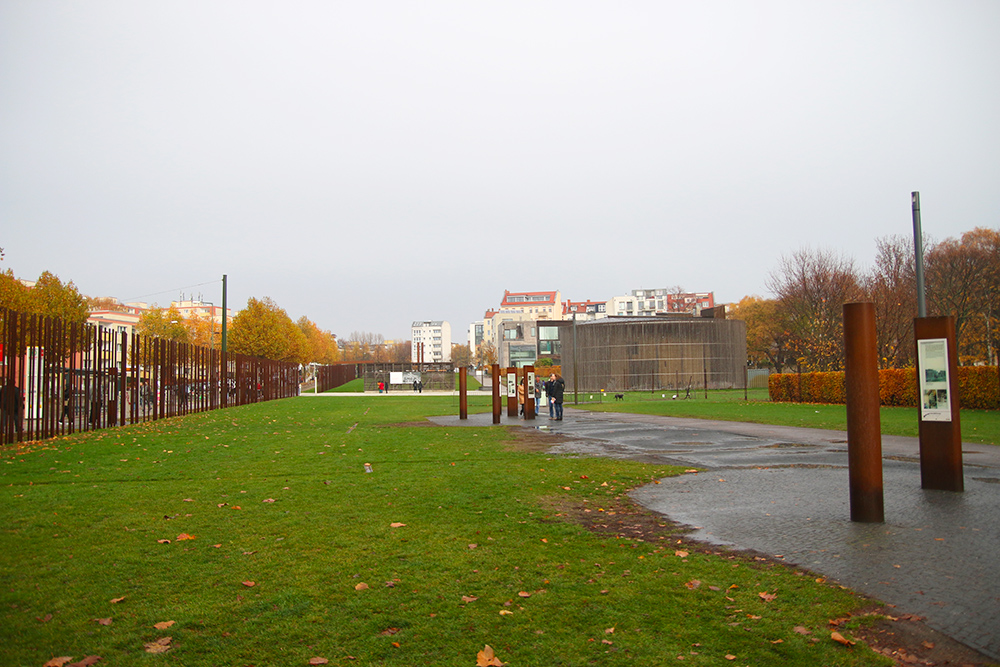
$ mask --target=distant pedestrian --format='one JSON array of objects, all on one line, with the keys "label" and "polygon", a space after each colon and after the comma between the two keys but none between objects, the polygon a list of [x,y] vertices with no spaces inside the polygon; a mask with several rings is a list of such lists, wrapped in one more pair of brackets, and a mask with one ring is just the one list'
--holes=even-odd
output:
[{"label": "distant pedestrian", "polygon": [[10,423],[14,428],[10,431],[21,435],[23,429],[23,409],[24,399],[23,394],[19,387],[15,384],[4,384],[0,390],[0,415],[2,415],[0,422],[4,431],[8,430]]},{"label": "distant pedestrian", "polygon": [[418,380],[417,385],[418,389],[418,393],[421,393],[422,395],[422,391],[423,385],[422,380]]},{"label": "distant pedestrian", "polygon": [[544,388],[549,411],[549,419],[552,420],[555,418],[554,410],[555,410],[552,398],[552,387],[555,377],[553,373],[549,379],[545,381]]},{"label": "distant pedestrian", "polygon": [[71,402],[72,392],[71,387],[68,381],[65,382],[62,399],[63,400],[62,411],[59,420],[61,424],[64,420],[68,423],[72,422],[71,415]]},{"label": "distant pedestrian", "polygon": [[518,401],[519,405],[519,415],[524,416],[525,412],[526,396],[524,383],[518,383],[517,392]]},{"label": "distant pedestrian", "polygon": [[382,394],[384,390],[384,381],[379,380],[378,385],[378,394]]},{"label": "distant pedestrian", "polygon": [[414,393],[417,393],[418,391],[418,381],[416,380],[414,380],[412,384],[413,389]]},{"label": "distant pedestrian", "polygon": [[553,374],[550,377],[552,384],[552,399],[555,411],[555,420],[563,420],[563,402],[565,383],[561,376]]}]

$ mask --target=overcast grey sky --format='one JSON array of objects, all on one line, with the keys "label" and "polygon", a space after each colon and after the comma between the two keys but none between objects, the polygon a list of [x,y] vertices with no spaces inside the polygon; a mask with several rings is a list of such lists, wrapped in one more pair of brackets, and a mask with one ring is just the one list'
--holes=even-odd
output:
[{"label": "overcast grey sky", "polygon": [[460,343],[470,322],[498,304],[504,291],[561,289],[564,298],[605,300],[632,289],[680,285],[730,303],[748,294],[766,295],[765,279],[783,255],[804,247],[833,249],[868,264],[879,236],[911,234],[910,191],[921,191],[924,232],[939,239],[1000,221],[1000,1],[970,1],[539,2],[115,1],[0,0],[0,246],[7,251],[0,268],[32,280],[48,269],[89,294],[167,303],[182,291],[221,303],[221,274],[229,274],[229,304],[240,309],[249,297],[271,297],[295,319],[304,315],[344,338],[356,329],[406,339],[413,319],[447,319]]}]

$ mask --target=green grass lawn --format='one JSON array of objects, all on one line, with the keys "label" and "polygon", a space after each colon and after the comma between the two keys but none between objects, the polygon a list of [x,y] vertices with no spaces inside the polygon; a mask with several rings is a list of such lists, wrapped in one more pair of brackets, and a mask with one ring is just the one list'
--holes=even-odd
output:
[{"label": "green grass lawn", "polygon": [[[565,405],[597,411],[634,413],[722,420],[840,430],[846,430],[846,409],[844,405],[777,403],[769,402],[766,389],[749,390],[746,401],[743,390],[710,391],[706,400],[704,392],[692,392],[693,398],[685,400],[682,392],[675,401],[671,391],[626,393],[624,401],[615,401],[613,395],[590,392],[579,392],[579,405],[574,405],[572,393],[567,393]],[[1000,411],[978,410],[961,410],[962,439],[966,442],[1000,445]],[[919,434],[916,408],[898,407],[883,407],[880,412],[882,434],[915,436]]]},{"label": "green grass lawn", "polygon": [[[568,519],[568,511],[606,517],[623,508],[627,490],[682,470],[631,462],[550,456],[514,446],[506,429],[419,425],[425,415],[455,413],[452,397],[295,398],[92,433],[0,450],[0,664],[41,666],[56,656],[102,656],[101,665],[306,665],[317,656],[334,665],[472,665],[486,644],[509,665],[658,665],[678,663],[700,665],[889,665],[861,644],[849,649],[831,640],[828,622],[863,607],[868,602],[803,572],[745,557],[688,548],[671,533],[643,542],[594,533]],[[158,641],[170,650],[163,655],[147,654],[143,646]]]},{"label": "green grass lawn", "polygon": [[[364,392],[364,387],[363,378],[357,378],[327,392],[348,393]],[[477,390],[481,387],[481,383],[472,375],[468,375],[467,386],[467,391],[473,391]],[[458,390],[458,377],[456,373],[455,380],[455,389]]]}]

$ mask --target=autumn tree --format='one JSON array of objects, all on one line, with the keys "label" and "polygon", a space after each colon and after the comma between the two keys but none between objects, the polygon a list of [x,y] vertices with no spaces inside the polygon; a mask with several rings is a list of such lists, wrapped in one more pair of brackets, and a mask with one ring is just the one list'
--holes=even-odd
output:
[{"label": "autumn tree", "polygon": [[783,256],[778,269],[769,275],[767,286],[776,296],[782,315],[787,318],[790,336],[790,346],[798,363],[810,371],[831,371],[844,369],[843,314],[843,303],[856,301],[863,295],[852,260],[829,251],[804,249],[787,256]]},{"label": "autumn tree", "polygon": [[917,313],[915,266],[915,255],[912,239],[904,236],[892,236],[876,240],[877,252],[873,269],[863,279],[864,291],[875,307],[877,352],[880,368],[900,368],[913,366],[915,345],[913,331],[913,319]]},{"label": "autumn tree", "polygon": [[191,342],[190,332],[178,310],[172,306],[167,309],[155,307],[143,312],[135,328],[136,332],[144,336],[160,338],[185,343]]},{"label": "autumn tree", "polygon": [[340,352],[336,340],[336,336],[330,332],[321,330],[317,325],[306,317],[302,315],[296,323],[304,335],[308,346],[307,363],[332,364],[340,360]]},{"label": "autumn tree", "polygon": [[188,338],[191,343],[195,345],[212,349],[221,348],[221,322],[218,322],[213,318],[207,315],[192,314],[191,316],[184,318],[182,323],[188,333]]},{"label": "autumn tree", "polygon": [[770,368],[778,372],[794,366],[796,360],[791,347],[790,323],[776,300],[754,296],[744,296],[737,304],[731,306],[727,318],[745,321],[747,329],[747,349],[748,361],[754,366],[760,368]]},{"label": "autumn tree", "polygon": [[402,341],[393,344],[389,348],[389,360],[394,363],[406,363],[411,361],[411,353],[412,345],[411,341]]},{"label": "autumn tree", "polygon": [[129,307],[112,297],[85,297],[88,307],[90,311],[103,310],[117,312],[129,312]]},{"label": "autumn tree", "polygon": [[456,368],[467,367],[471,365],[472,361],[472,356],[471,351],[468,345],[456,344],[452,344],[451,357],[452,363]]},{"label": "autumn tree", "polygon": [[1000,286],[1000,230],[977,228],[963,234],[960,239],[949,238],[930,247],[925,258],[925,275],[928,315],[949,315],[955,317],[960,363],[984,361],[994,347],[996,326],[995,319],[1000,313]]},{"label": "autumn tree", "polygon": [[18,312],[29,312],[30,289],[15,277],[12,270],[10,269],[0,273],[0,308],[6,308]]},{"label": "autumn tree", "polygon": [[247,306],[234,317],[228,331],[228,350],[235,353],[281,361],[305,363],[308,352],[308,343],[304,333],[276,303],[267,297],[259,300],[252,297],[247,301]]},{"label": "autumn tree", "polygon": [[347,339],[347,360],[354,361],[365,361],[370,360],[383,361],[387,360],[384,337],[380,334],[362,331],[353,331]]},{"label": "autumn tree", "polygon": [[498,357],[497,350],[494,344],[490,341],[486,341],[478,346],[474,357],[474,361],[477,368],[482,368],[490,366],[497,363]]}]

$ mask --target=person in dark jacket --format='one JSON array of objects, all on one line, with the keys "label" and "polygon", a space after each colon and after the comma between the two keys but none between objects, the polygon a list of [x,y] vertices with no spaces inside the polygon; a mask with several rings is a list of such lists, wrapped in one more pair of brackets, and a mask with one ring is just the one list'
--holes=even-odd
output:
[{"label": "person in dark jacket", "polygon": [[552,400],[552,386],[554,375],[551,375],[549,379],[545,381],[543,385],[549,410],[549,418],[550,420],[554,419],[554,404]]},{"label": "person in dark jacket", "polygon": [[552,385],[550,394],[552,403],[554,407],[555,416],[555,420],[563,420],[563,401],[565,386],[564,380],[559,376],[553,374],[549,377]]}]

